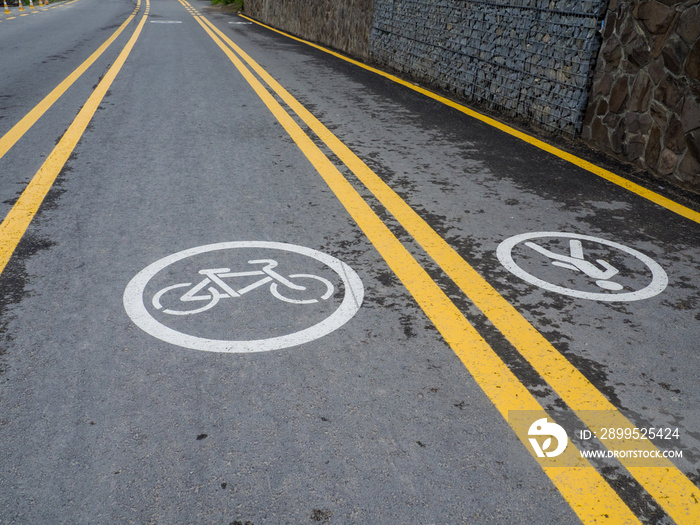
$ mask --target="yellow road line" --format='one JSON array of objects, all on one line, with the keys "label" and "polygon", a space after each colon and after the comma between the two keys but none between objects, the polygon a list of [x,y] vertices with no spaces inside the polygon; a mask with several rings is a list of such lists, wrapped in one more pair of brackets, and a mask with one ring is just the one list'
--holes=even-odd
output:
[{"label": "yellow road line", "polygon": [[[212,30],[213,26],[202,17],[195,17],[209,35],[226,54],[320,174],[362,230],[406,287],[474,377],[505,419],[511,410],[535,410],[544,413],[542,407],[520,382],[461,313],[332,163],[245,66],[225,45]],[[586,523],[639,523],[635,516],[601,476],[587,461],[575,456],[576,452],[573,446],[568,460],[576,460],[577,467],[561,466],[543,469],[580,518]]]},{"label": "yellow road line", "polygon": [[461,104],[381,70],[375,68],[319,45],[294,36],[243,15],[238,15],[263,27],[292,39],[310,46],[383,77],[457,110],[488,125],[560,158],[663,207],[696,223],[700,223],[700,213],[607,170],[516,129],[475,111]]},{"label": "yellow road line", "polygon": [[138,5],[133,13],[122,24],[102,45],[56,87],[28,113],[4,135],[0,139],[0,158],[2,158],[16,143],[67,90],[102,54],[114,41],[123,31],[133,19],[139,8]]},{"label": "yellow road line", "polygon": [[[463,259],[406,203],[349,149],[243,51],[207,20],[211,27],[284,101],[366,186],[453,280],[534,367],[539,373],[592,430],[599,432],[603,427],[635,428],[626,418],[508,302]],[[700,519],[700,505],[693,505],[693,497],[698,498],[700,491],[668,459],[660,460],[657,467],[638,467],[624,458],[622,463],[677,522]],[[638,450],[657,450],[649,440],[633,442]],[[631,443],[621,440],[609,442],[613,448],[623,449]],[[598,413],[594,414],[588,411],[605,411],[608,417],[603,421]]]},{"label": "yellow road line", "polygon": [[110,86],[126,60],[139,36],[147,17],[149,0],[147,0],[146,11],[131,37],[113,64],[99,83],[59,142],[32,179],[8,214],[0,225],[0,273],[2,272],[44,199],[84,132]]}]

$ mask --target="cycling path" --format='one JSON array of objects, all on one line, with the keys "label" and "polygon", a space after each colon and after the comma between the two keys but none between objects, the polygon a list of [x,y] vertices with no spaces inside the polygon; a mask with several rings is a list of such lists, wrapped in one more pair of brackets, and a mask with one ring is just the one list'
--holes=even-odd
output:
[{"label": "cycling path", "polygon": [[[624,188],[613,174],[544,146],[409,83],[373,71],[243,18],[209,9],[204,2],[157,0],[142,4],[111,2],[103,30],[84,40],[85,51],[34,90],[11,91],[15,109],[2,120],[4,134],[125,22],[113,44],[1,159],[3,213],[30,218],[3,271],[0,437],[4,445],[0,513],[8,522],[379,523],[635,522],[693,522],[696,515],[700,423],[697,385],[699,238],[697,205],[645,181]],[[580,451],[683,451],[674,459],[584,459]],[[52,169],[56,180],[42,185],[48,196],[18,198],[18,191]],[[57,34],[72,35],[82,22],[71,17]],[[92,9],[101,2],[79,0],[73,8]]]}]

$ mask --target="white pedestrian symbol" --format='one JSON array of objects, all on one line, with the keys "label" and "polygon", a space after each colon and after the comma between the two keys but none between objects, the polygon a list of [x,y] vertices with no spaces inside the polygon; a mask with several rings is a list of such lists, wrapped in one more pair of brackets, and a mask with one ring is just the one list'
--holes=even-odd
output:
[{"label": "white pedestrian symbol", "polygon": [[620,290],[624,288],[621,284],[614,282],[608,280],[617,275],[620,271],[601,258],[595,261],[605,269],[602,270],[594,264],[585,260],[581,241],[577,239],[573,239],[569,241],[570,251],[570,256],[555,253],[540,246],[530,241],[523,243],[527,246],[547,257],[555,260],[551,263],[556,266],[573,270],[578,272],[582,272],[592,278],[599,287],[607,290],[616,291]]},{"label": "white pedestrian symbol", "polygon": [[[662,292],[668,284],[668,277],[661,266],[645,254],[616,242],[591,236],[562,232],[532,232],[513,236],[505,240],[497,247],[497,256],[502,265],[509,271],[523,280],[546,290],[573,297],[610,302],[617,301],[633,301],[650,298]],[[602,291],[592,292],[583,285],[566,285],[566,280],[561,276],[546,274],[549,280],[563,279],[560,283],[549,281],[532,274],[537,272],[537,260],[526,262],[527,271],[517,263],[514,257],[514,249],[521,244],[549,260],[551,265],[569,270],[587,277]],[[615,265],[602,258],[587,256],[584,252],[584,241],[588,247],[595,247],[595,252],[606,251],[614,257]],[[550,242],[554,239],[566,239],[568,243],[568,253],[543,247],[543,243]],[[630,270],[627,266],[638,268],[636,273]],[[638,271],[643,266],[646,270]],[[522,255],[517,258],[522,261]]]}]

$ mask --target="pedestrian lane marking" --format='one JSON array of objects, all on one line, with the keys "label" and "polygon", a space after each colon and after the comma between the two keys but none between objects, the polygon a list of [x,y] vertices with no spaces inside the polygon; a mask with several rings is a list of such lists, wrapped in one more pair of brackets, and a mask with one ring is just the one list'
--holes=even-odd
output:
[{"label": "pedestrian lane marking", "polygon": [[[513,274],[529,283],[551,292],[582,299],[612,302],[635,301],[651,298],[662,292],[667,287],[668,277],[662,267],[647,255],[616,242],[581,234],[558,232],[532,232],[513,236],[502,242],[497,249],[497,256],[502,265]],[[588,249],[597,249],[595,260],[584,254],[584,241]],[[567,241],[550,249],[543,246],[547,243],[555,243],[562,240]],[[546,272],[552,266],[564,270],[559,272]],[[621,259],[614,266],[607,259]]]}]

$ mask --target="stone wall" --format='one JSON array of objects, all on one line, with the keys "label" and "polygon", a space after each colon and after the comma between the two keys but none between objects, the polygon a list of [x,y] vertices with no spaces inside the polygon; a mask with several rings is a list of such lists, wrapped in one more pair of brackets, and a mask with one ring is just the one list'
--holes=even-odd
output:
[{"label": "stone wall", "polygon": [[608,0],[374,0],[374,19],[370,41],[370,56],[372,61],[453,93],[468,100],[485,104],[509,115],[522,117],[542,127],[575,135],[581,131],[588,96],[591,72],[599,45],[598,31]]},{"label": "stone wall", "polygon": [[603,29],[604,40],[597,64],[583,135],[593,145],[624,160],[633,162],[674,183],[695,191],[700,191],[700,2],[696,0],[625,1],[611,0]]},{"label": "stone wall", "polygon": [[369,56],[369,39],[373,10],[373,0],[245,0],[244,5],[245,13],[259,21],[301,37],[341,51],[347,54],[366,60]]},{"label": "stone wall", "polygon": [[453,93],[459,97],[485,104],[509,115],[522,117],[543,127],[573,135],[581,131],[591,72],[599,42],[596,34],[608,0],[305,0],[245,0],[245,12],[251,17],[294,34],[394,70]]},{"label": "stone wall", "polygon": [[521,117],[543,128],[582,137],[594,147],[648,169],[674,183],[700,193],[700,0],[304,0],[245,0],[245,13],[260,21],[359,58],[399,72],[462,98],[489,106],[509,116]]}]

